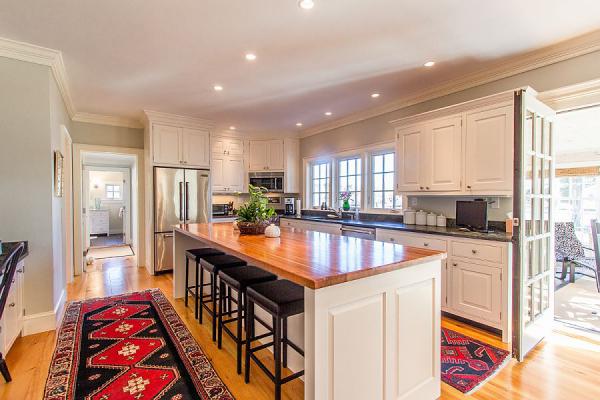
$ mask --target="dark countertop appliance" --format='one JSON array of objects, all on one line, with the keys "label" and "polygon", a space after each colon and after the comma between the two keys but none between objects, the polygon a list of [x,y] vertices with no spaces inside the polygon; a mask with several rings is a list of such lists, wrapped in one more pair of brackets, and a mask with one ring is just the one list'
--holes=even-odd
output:
[{"label": "dark countertop appliance", "polygon": [[473,201],[456,201],[456,226],[462,227],[478,231],[488,231],[487,201],[481,200],[477,200]]}]

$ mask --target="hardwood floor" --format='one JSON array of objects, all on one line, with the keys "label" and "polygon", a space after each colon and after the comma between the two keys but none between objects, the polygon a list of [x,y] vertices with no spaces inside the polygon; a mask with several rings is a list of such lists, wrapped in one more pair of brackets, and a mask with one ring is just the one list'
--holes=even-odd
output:
[{"label": "hardwood floor", "polygon": [[[510,399],[522,399],[591,400],[600,398],[600,340],[582,337],[561,331],[556,332],[535,349],[525,362],[519,364],[513,360],[490,381],[473,395],[467,396],[443,383],[441,400],[464,399],[487,400]],[[79,278],[67,288],[69,300],[106,296],[157,287],[170,297],[172,293],[172,280],[170,275],[150,276],[144,268],[133,267],[130,258],[98,260],[90,272]],[[42,398],[44,386],[54,347],[55,332],[47,332],[18,339],[6,357],[14,382],[0,384],[0,399],[36,400]],[[192,310],[185,308],[182,300],[172,300],[173,305],[213,364],[218,373],[237,399],[268,400],[273,399],[273,385],[257,367],[253,369],[251,385],[244,384],[242,376],[238,376],[235,371],[235,351],[232,341],[225,335],[223,350],[218,350],[211,340],[210,317],[206,317],[204,326],[200,326],[194,318]],[[499,347],[506,348],[496,336],[455,321],[443,319],[444,326]],[[283,400],[303,400],[303,386],[300,380],[284,385]],[[269,353],[264,352],[263,358],[270,361]]]}]

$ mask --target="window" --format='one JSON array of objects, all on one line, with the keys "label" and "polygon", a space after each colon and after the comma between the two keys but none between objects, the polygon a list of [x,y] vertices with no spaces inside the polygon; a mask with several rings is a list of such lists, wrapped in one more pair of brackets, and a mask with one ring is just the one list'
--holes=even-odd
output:
[{"label": "window", "polygon": [[576,234],[583,244],[591,247],[592,243],[591,234],[591,220],[600,218],[600,198],[597,193],[600,193],[600,176],[564,176],[555,178],[558,189],[558,196],[557,207],[555,218],[557,222],[574,222]]},{"label": "window", "polygon": [[395,195],[394,184],[395,158],[394,151],[373,154],[371,158],[372,162],[371,169],[371,174],[372,178],[371,185],[372,189],[371,204],[371,208],[376,209],[397,209],[401,208],[401,196]]},{"label": "window", "polygon": [[312,165],[311,169],[312,191],[312,207],[320,207],[322,203],[326,203],[329,207],[330,181],[330,162],[320,162]]},{"label": "window", "polygon": [[350,192],[351,196],[349,202],[352,207],[361,207],[361,181],[362,161],[360,157],[356,157],[354,158],[346,159],[338,161],[338,195],[343,192]]},{"label": "window", "polygon": [[120,185],[116,185],[108,184],[105,187],[106,200],[107,199],[116,200],[120,200],[121,198],[121,189]]}]

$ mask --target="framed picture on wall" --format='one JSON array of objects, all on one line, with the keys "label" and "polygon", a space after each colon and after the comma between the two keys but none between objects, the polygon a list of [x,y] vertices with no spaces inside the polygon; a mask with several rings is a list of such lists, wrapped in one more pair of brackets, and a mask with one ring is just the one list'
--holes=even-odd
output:
[{"label": "framed picture on wall", "polygon": [[55,151],[54,154],[54,193],[56,197],[63,197],[63,163],[64,157],[60,151]]}]

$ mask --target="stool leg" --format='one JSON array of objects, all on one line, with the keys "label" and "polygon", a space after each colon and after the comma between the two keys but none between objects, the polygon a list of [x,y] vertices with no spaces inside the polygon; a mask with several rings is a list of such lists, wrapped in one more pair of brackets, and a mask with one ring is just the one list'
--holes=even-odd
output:
[{"label": "stool leg", "polygon": [[12,379],[7,365],[5,360],[3,357],[2,353],[0,353],[0,372],[4,378],[7,383],[11,382]]},{"label": "stool leg", "polygon": [[216,305],[217,299],[217,279],[215,275],[211,273],[211,289],[212,311],[212,338],[213,342],[216,341],[216,327],[217,309]]},{"label": "stool leg", "polygon": [[184,304],[185,302],[185,307],[188,307],[188,300],[189,292],[188,294],[189,286],[189,259],[186,255],[185,279],[185,299]]},{"label": "stool leg", "polygon": [[[222,340],[223,320],[224,309],[225,303],[225,299],[221,296],[219,296],[217,315],[218,315],[218,348],[221,349],[222,347]],[[224,282],[220,279],[220,286],[219,293],[223,293],[225,290],[225,286]]]},{"label": "stool leg", "polygon": [[288,348],[287,339],[288,341],[287,332],[287,318],[283,318],[283,336],[282,340],[283,344],[283,368],[287,368]]},{"label": "stool leg", "polygon": [[195,296],[195,318],[198,319],[199,317],[199,312],[201,312],[201,310],[199,310],[198,289],[199,284],[198,280],[199,276],[199,262],[196,262],[195,266],[195,274],[196,272],[195,278],[195,282],[196,288],[194,292]]},{"label": "stool leg", "polygon": [[227,290],[227,296],[228,316],[231,317],[232,315],[232,307],[231,294],[232,292],[230,287],[228,287]]},{"label": "stool leg", "polygon": [[200,280],[200,287],[199,289],[200,293],[199,298],[200,303],[197,318],[199,318],[199,323],[202,324],[203,322],[203,316],[204,286],[204,272],[203,268],[199,268]]},{"label": "stool leg", "polygon": [[273,324],[274,346],[275,372],[274,376],[275,378],[275,400],[281,400],[281,319],[278,317],[273,317]]},{"label": "stool leg", "polygon": [[251,343],[254,337],[254,325],[252,321],[254,320],[254,303],[251,299],[246,299],[246,337],[245,367],[245,383],[250,383],[250,365]]},{"label": "stool leg", "polygon": [[237,339],[236,343],[237,347],[237,370],[238,376],[242,371],[242,363],[241,359],[242,355],[242,325],[243,317],[242,310],[242,291],[238,288],[237,302],[238,300],[237,309],[237,322],[236,320],[237,328]]}]

